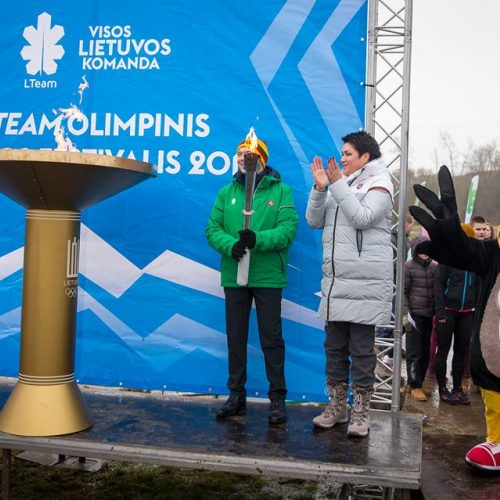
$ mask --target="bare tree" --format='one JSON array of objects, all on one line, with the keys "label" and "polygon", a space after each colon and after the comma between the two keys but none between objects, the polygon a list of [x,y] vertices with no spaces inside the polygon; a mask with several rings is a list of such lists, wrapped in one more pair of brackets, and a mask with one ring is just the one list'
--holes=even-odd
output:
[{"label": "bare tree", "polygon": [[500,152],[498,144],[496,140],[493,140],[488,143],[474,149],[471,155],[468,170],[473,173],[486,172],[494,171],[500,169]]},{"label": "bare tree", "polygon": [[442,164],[446,164],[449,168],[453,176],[462,175],[469,173],[476,173],[500,170],[500,146],[497,140],[492,140],[485,144],[476,147],[469,138],[465,152],[462,152],[457,146],[450,133],[442,130],[439,134],[439,147],[434,149],[434,161],[436,169]]},{"label": "bare tree", "polygon": [[465,152],[462,156],[462,164],[460,174],[461,176],[471,170],[471,164],[475,149],[476,149],[472,140],[469,138],[467,142],[467,148]]},{"label": "bare tree", "polygon": [[441,147],[444,151],[444,162],[449,168],[453,176],[456,174],[455,169],[460,156],[460,152],[459,152],[455,143],[449,132],[441,131],[439,134],[439,142]]}]

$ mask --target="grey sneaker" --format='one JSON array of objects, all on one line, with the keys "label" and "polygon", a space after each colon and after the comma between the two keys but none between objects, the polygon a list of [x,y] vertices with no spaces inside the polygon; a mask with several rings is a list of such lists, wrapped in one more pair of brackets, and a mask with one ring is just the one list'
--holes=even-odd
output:
[{"label": "grey sneaker", "polygon": [[347,390],[349,386],[346,382],[334,384],[328,384],[328,390],[330,397],[330,403],[321,414],[313,419],[313,424],[318,427],[325,428],[330,428],[339,423],[344,423],[348,421],[347,408]]},{"label": "grey sneaker", "polygon": [[332,404],[329,404],[322,413],[314,418],[312,422],[315,426],[323,428],[330,428],[339,423],[344,423],[348,421],[347,409],[345,408],[340,411],[336,411]]},{"label": "grey sneaker", "polygon": [[355,437],[363,437],[367,436],[370,428],[369,405],[370,400],[373,394],[373,387],[354,387],[354,403],[352,408],[350,422],[348,428],[348,436]]}]

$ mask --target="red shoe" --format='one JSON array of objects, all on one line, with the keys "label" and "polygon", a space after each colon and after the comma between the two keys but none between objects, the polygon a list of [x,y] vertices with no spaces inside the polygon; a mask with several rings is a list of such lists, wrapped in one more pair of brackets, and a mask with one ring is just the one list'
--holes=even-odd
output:
[{"label": "red shoe", "polygon": [[490,441],[488,441],[477,445],[468,452],[465,458],[466,463],[472,467],[483,471],[496,472],[500,472],[500,444]]}]

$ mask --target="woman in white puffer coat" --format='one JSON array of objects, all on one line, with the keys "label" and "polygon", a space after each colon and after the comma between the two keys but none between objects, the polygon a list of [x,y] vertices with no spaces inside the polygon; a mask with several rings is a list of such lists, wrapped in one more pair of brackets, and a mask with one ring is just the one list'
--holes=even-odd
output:
[{"label": "woman in white puffer coat", "polygon": [[391,317],[393,280],[393,253],[390,234],[393,199],[393,186],[376,140],[363,130],[343,136],[341,171],[334,158],[330,158],[326,170],[320,157],[315,157],[311,167],[315,183],[309,197],[306,216],[310,227],[323,229],[323,251],[320,316],[325,322],[326,378],[331,401],[323,413],[313,420],[314,425],[325,428],[348,421],[346,405],[349,382],[349,355],[351,359],[351,376],[354,392],[354,404],[348,429],[348,435],[362,437],[368,434],[370,425],[368,409],[375,379],[376,356],[374,349],[375,325],[388,323]]}]

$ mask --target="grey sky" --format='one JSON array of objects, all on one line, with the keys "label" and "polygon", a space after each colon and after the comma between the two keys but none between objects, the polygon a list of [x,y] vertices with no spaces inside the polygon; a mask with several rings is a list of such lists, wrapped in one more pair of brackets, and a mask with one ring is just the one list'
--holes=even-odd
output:
[{"label": "grey sky", "polygon": [[500,114],[498,94],[500,89],[500,41],[498,24],[500,17],[500,0],[413,0],[413,24],[410,120],[410,166],[435,167],[434,149],[439,147],[439,131],[447,131],[451,136],[460,151],[467,150],[467,143],[471,141],[477,146],[500,137]]}]

